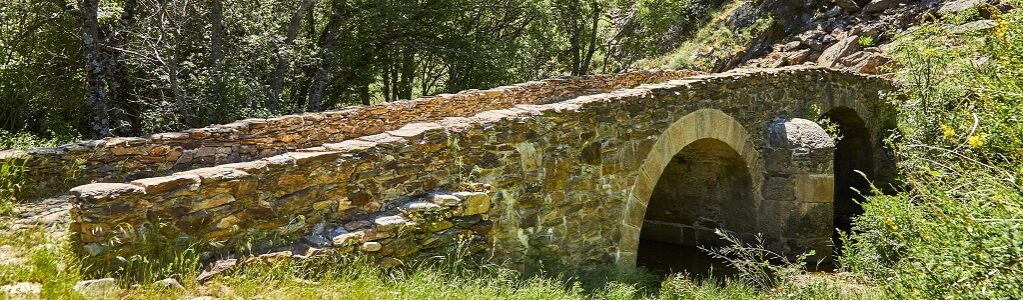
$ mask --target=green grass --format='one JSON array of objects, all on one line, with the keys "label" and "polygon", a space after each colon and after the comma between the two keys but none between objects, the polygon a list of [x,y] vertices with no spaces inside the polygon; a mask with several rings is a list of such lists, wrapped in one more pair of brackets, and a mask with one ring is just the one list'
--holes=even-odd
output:
[{"label": "green grass", "polygon": [[22,159],[12,158],[0,159],[0,215],[5,215],[15,208],[23,191],[27,188],[24,174],[26,161]]},{"label": "green grass", "polygon": [[[124,299],[165,299],[210,296],[221,298],[300,299],[783,299],[883,299],[878,290],[834,275],[803,274],[769,289],[760,289],[738,278],[698,280],[679,274],[663,278],[641,270],[600,269],[581,272],[577,270],[556,271],[548,270],[529,275],[496,265],[449,257],[385,269],[379,267],[363,257],[322,255],[303,260],[282,261],[247,265],[204,284],[195,281],[196,266],[186,263],[175,269],[163,269],[163,273],[120,274],[118,282],[121,290],[109,297]],[[41,297],[47,299],[85,299],[71,289],[75,283],[87,277],[100,277],[104,275],[86,276],[61,229],[39,229],[21,233],[6,231],[0,235],[0,244],[6,250],[0,263],[0,285],[28,282],[42,283]],[[162,276],[178,278],[185,290],[158,289],[149,283]],[[190,258],[191,253],[162,253],[170,257]]]}]

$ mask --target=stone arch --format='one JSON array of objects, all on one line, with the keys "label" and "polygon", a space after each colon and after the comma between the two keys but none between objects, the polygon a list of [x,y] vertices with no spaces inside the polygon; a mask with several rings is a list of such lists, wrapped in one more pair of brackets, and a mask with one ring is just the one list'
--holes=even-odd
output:
[{"label": "stone arch", "polygon": [[[821,116],[837,126],[838,131],[842,138],[835,144],[834,159],[834,226],[839,230],[848,232],[851,228],[851,218],[862,213],[862,207],[855,202],[863,200],[863,195],[870,193],[870,182],[876,179],[876,167],[880,163],[875,148],[876,140],[871,125],[860,112],[852,108],[844,106],[838,106],[832,108]],[[872,124],[877,127],[881,124]],[[835,239],[836,243],[841,240]]]},{"label": "stone arch", "polygon": [[702,140],[712,140],[722,143],[735,152],[744,163],[749,174],[753,208],[755,216],[762,198],[760,189],[763,181],[763,169],[759,152],[755,148],[749,134],[740,123],[722,111],[714,109],[701,109],[684,116],[673,123],[660,135],[638,170],[637,178],[630,191],[626,202],[623,222],[620,227],[620,238],[616,259],[619,266],[635,267],[637,257],[641,231],[649,202],[655,187],[664,171],[674,156],[693,143]]}]

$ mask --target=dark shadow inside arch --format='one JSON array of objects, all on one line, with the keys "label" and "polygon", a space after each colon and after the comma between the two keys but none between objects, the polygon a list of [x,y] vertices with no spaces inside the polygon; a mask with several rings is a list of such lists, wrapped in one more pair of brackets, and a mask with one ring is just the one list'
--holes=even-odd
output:
[{"label": "dark shadow inside arch", "polygon": [[[725,143],[714,139],[702,139],[691,143],[674,156],[665,168],[651,195],[641,232],[637,264],[660,274],[687,272],[696,276],[721,275],[731,273],[727,266],[713,259],[697,247],[702,246],[715,247],[725,245],[714,230],[721,229],[738,233],[751,233],[756,231],[756,220],[752,182],[748,167],[738,153]],[[713,268],[714,274],[706,273]]]},{"label": "dark shadow inside arch", "polygon": [[841,242],[838,238],[838,231],[849,233],[852,227],[852,219],[863,212],[863,208],[857,203],[864,200],[864,195],[868,195],[871,191],[870,184],[875,173],[874,152],[872,145],[871,135],[863,119],[852,109],[845,107],[838,107],[821,116],[837,126],[841,138],[836,144],[834,155],[834,225],[837,229],[833,238],[836,253],[841,250]]}]

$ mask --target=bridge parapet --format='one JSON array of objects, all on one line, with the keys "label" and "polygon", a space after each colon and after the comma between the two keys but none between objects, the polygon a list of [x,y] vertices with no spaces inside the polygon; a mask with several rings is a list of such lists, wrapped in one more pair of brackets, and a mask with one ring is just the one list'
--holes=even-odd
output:
[{"label": "bridge parapet", "polygon": [[397,129],[408,123],[436,120],[446,117],[468,116],[488,110],[508,108],[520,104],[540,104],[554,102],[587,94],[600,93],[644,84],[682,78],[696,74],[692,71],[636,71],[621,74],[568,77],[536,81],[484,90],[469,90],[454,94],[445,94],[326,112],[284,116],[267,119],[249,119],[227,124],[176,132],[160,133],[143,137],[113,138],[85,141],[54,148],[39,148],[26,151],[0,151],[0,159],[16,159],[25,161],[27,181],[36,186],[36,190],[60,190],[67,184],[86,182],[117,182],[166,174],[170,172],[252,160],[296,150]]}]

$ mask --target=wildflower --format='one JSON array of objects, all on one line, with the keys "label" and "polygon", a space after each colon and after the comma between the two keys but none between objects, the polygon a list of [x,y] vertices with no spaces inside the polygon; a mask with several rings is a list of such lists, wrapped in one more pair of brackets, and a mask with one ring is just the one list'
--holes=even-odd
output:
[{"label": "wildflower", "polygon": [[1009,23],[1004,17],[1001,13],[997,13],[997,12],[991,16],[995,21],[995,25],[993,29],[994,34],[999,40],[1005,41]]},{"label": "wildflower", "polygon": [[995,36],[999,39],[1003,41],[1006,39],[1006,35],[1008,28],[1008,21],[1007,21],[1003,19],[1000,19],[995,22],[994,31]]},{"label": "wildflower", "polygon": [[921,53],[924,57],[933,57],[937,56],[937,50],[934,48],[926,48],[922,50]]},{"label": "wildflower", "polygon": [[971,147],[975,148],[979,148],[983,146],[985,141],[985,136],[987,135],[982,134],[979,134],[971,136],[967,139],[967,144]]},{"label": "wildflower", "polygon": [[947,139],[952,138],[956,134],[955,130],[948,126],[944,124],[940,124],[940,128],[942,131],[942,135]]}]

